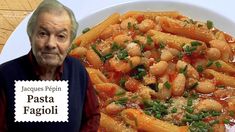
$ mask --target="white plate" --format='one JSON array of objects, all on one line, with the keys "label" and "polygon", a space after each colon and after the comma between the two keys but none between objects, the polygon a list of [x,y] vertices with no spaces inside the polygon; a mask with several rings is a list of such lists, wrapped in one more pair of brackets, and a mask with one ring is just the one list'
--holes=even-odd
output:
[{"label": "white plate", "polygon": [[[155,1],[151,0],[153,1],[142,1],[130,2],[117,5],[98,11],[97,12],[86,17],[80,20],[79,21],[79,29],[78,34],[80,34],[83,29],[87,27],[91,27],[101,22],[107,17],[111,15],[112,13],[116,12],[123,13],[129,10],[133,10],[154,11],[164,11],[175,10],[180,12],[185,15],[190,17],[195,20],[200,20],[202,21],[211,20],[213,21],[215,26],[223,31],[227,32],[233,36],[235,36],[235,32],[234,31],[235,27],[235,23],[221,15],[214,12],[205,8],[204,8],[190,4],[183,3],[170,1]],[[0,64],[18,57],[28,53],[30,49],[29,39],[28,39],[26,31],[26,27],[29,16],[28,16],[16,29],[12,35],[10,37],[4,47],[0,56]],[[67,3],[67,7],[72,7],[73,11],[75,11],[75,16],[78,16],[79,12],[77,12],[75,4],[71,3]]]},{"label": "white plate", "polygon": [[144,1],[130,2],[117,5],[101,10],[84,18],[79,21],[79,28],[78,33],[81,34],[82,30],[87,27],[92,27],[103,21],[103,20],[109,16],[113,13],[117,12],[120,13],[124,13],[127,11],[132,10],[153,11],[171,11],[169,10],[178,11],[182,13],[182,14],[192,18],[192,19],[197,20],[203,21],[212,20],[214,23],[215,27],[216,27],[228,33],[233,36],[235,36],[235,32],[234,31],[235,27],[235,23],[232,21],[223,16],[205,8],[190,4],[183,3],[179,2],[167,1],[155,1],[151,0],[153,1]]}]

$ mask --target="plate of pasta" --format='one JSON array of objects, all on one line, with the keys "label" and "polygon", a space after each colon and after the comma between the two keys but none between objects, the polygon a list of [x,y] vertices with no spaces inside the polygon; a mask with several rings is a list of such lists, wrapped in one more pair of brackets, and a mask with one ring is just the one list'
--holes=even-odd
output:
[{"label": "plate of pasta", "polygon": [[[187,132],[185,131],[199,132],[216,131],[214,132],[234,131],[235,115],[235,73],[234,56],[235,42],[232,32],[229,28],[234,27],[234,23],[221,16],[202,8],[180,3],[162,2],[153,2],[147,2],[127,3],[103,10],[92,15],[80,21],[80,30],[77,37],[74,41],[74,45],[69,54],[79,59],[85,65],[96,92],[99,99],[101,114],[100,126],[99,131],[104,132],[138,131],[155,132]],[[218,22],[218,25],[229,24],[221,27],[214,24]],[[203,17],[198,11],[204,12]],[[190,8],[190,13],[185,11]]]}]

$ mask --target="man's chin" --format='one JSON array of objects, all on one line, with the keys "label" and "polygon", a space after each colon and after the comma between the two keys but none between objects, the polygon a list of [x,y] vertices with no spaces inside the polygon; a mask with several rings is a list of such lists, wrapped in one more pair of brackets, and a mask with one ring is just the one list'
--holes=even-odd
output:
[{"label": "man's chin", "polygon": [[61,65],[61,63],[60,62],[55,60],[56,59],[52,60],[54,59],[46,59],[48,60],[44,60],[43,65],[45,66],[52,67],[56,67]]}]

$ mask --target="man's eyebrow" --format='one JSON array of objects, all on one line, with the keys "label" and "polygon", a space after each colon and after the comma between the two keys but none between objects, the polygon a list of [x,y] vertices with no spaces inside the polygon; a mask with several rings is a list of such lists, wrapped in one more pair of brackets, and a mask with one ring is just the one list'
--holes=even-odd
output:
[{"label": "man's eyebrow", "polygon": [[[62,33],[60,32],[67,32],[69,30],[65,28],[62,29],[60,29],[56,32]],[[50,31],[46,28],[42,26],[38,26],[40,27],[38,28],[46,31],[48,32]]]},{"label": "man's eyebrow", "polygon": [[39,26],[39,30],[40,29],[48,31],[45,27],[41,26]]},{"label": "man's eyebrow", "polygon": [[59,33],[63,32],[67,32],[68,30],[66,28],[62,28],[64,29],[58,30]]}]

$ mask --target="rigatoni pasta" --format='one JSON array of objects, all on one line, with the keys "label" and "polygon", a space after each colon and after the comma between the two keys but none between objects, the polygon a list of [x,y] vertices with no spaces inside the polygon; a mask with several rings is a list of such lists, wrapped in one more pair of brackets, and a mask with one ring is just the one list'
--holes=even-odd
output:
[{"label": "rigatoni pasta", "polygon": [[157,12],[129,11],[121,15],[116,13],[107,18],[106,20],[93,28],[89,31],[77,37],[74,41],[77,47],[70,51],[70,55],[76,57],[81,60],[86,67],[100,102],[101,118],[100,131],[153,131],[166,132],[177,131],[181,132],[188,131],[194,132],[209,131],[218,131],[223,132],[234,124],[235,114],[235,78],[234,55],[235,39],[227,34],[215,28],[210,20],[206,22],[200,22],[183,15],[176,11]]}]

